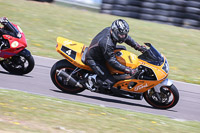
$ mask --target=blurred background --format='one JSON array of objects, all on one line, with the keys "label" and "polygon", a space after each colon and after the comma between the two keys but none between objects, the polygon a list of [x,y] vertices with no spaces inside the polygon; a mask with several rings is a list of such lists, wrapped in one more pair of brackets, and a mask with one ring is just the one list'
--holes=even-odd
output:
[{"label": "blurred background", "polygon": [[[62,37],[89,45],[93,38],[103,29],[110,26],[114,20],[121,18],[127,21],[130,27],[129,35],[137,42],[142,45],[146,42],[151,43],[158,51],[165,55],[169,63],[169,79],[191,83],[200,84],[200,16],[200,0],[0,0],[0,17],[5,16],[13,23],[18,25],[24,31],[28,46],[27,48],[33,55],[58,59],[63,59],[65,58],[56,52],[57,37]],[[199,123],[194,124],[191,120],[185,122],[181,119],[171,120],[169,121],[162,117],[158,116],[149,116],[146,114],[131,113],[120,110],[115,110],[111,108],[106,109],[104,105],[99,107],[88,105],[78,104],[58,100],[54,98],[48,98],[41,96],[38,97],[15,91],[11,93],[4,90],[0,92],[0,132],[31,132],[68,132],[73,133],[94,132],[150,132],[154,133],[167,132],[186,132],[199,132]],[[35,82],[29,82],[34,80],[32,75],[22,76],[16,76],[1,72],[1,78],[11,81],[10,77],[18,78],[10,85],[14,87],[17,81],[32,92],[49,89],[51,91],[48,95],[53,94],[54,89],[50,87],[46,87],[47,82],[42,82],[49,77],[42,77],[50,74],[45,70],[50,70],[51,66],[47,67],[39,64],[36,59],[36,66],[35,76],[41,82],[35,86]],[[166,111],[156,110],[165,114],[169,113],[176,115],[183,113],[192,119],[198,112],[199,103],[197,99],[200,93],[192,92],[193,88],[186,88],[189,90],[184,90],[181,88],[177,88],[181,90],[181,101],[177,109],[171,109]],[[141,105],[136,100],[134,104],[131,101],[117,100],[107,97],[88,96],[83,94],[77,96],[87,98],[99,101],[107,101],[109,105],[112,103],[118,102],[126,106],[132,106],[149,110],[149,106]],[[121,44],[127,47],[127,50],[137,55],[141,54],[125,44]],[[20,79],[25,79],[34,89],[29,88],[29,86],[24,86],[24,80]],[[69,98],[68,96],[57,91],[55,93]],[[6,86],[4,79],[1,83]],[[72,95],[72,100],[77,98]],[[187,103],[186,108],[183,103]],[[189,111],[193,110],[194,114]],[[41,72],[37,71],[41,68]],[[40,87],[37,85],[45,85]],[[151,111],[156,113],[154,109]]]},{"label": "blurred background", "polygon": [[37,1],[58,2],[62,2],[86,7],[96,9],[103,13],[121,16],[135,18],[145,20],[173,25],[178,26],[189,28],[191,28],[200,29],[200,0],[39,0]]},{"label": "blurred background", "polygon": [[182,27],[199,29],[200,27],[200,1],[198,0],[103,0],[102,3],[101,8],[101,12],[116,15],[130,17],[139,19],[148,20],[155,22],[163,23],[178,26],[182,26]]}]

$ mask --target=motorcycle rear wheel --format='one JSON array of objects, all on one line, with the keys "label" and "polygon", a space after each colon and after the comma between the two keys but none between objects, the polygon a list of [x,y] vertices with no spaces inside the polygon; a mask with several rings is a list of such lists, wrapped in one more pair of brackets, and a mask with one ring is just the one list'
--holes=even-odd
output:
[{"label": "motorcycle rear wheel", "polygon": [[[162,86],[160,89],[160,93],[156,93],[154,89],[155,88],[153,88],[149,90],[144,93],[144,98],[146,101],[148,103],[154,107],[156,108],[163,109],[168,109],[173,107],[178,103],[179,99],[179,93],[176,87],[172,84],[171,86]],[[161,98],[158,98],[159,97]]]},{"label": "motorcycle rear wheel", "polygon": [[1,62],[1,66],[7,71],[10,73],[18,75],[21,75],[26,74],[32,71],[34,67],[35,63],[32,55],[28,56],[22,55],[18,54],[20,55],[16,55],[11,58],[12,59],[7,59]]},{"label": "motorcycle rear wheel", "polygon": [[[51,69],[50,75],[51,77],[52,82],[53,82],[56,87],[66,93],[75,94],[79,93],[85,90],[85,88],[83,88],[72,86],[68,84],[67,83],[66,79],[62,78],[63,77],[58,76],[56,71],[59,70],[63,70],[69,74],[70,75],[73,71],[75,68],[75,66],[74,66],[65,59],[61,60],[60,60],[55,63]],[[71,76],[76,80],[80,80],[80,77],[83,75],[79,72],[76,73]]]}]

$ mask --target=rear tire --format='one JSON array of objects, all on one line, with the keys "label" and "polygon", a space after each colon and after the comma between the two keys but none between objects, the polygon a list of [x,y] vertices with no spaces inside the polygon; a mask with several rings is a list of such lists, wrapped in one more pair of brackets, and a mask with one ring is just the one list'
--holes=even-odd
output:
[{"label": "rear tire", "polygon": [[157,97],[153,88],[149,90],[144,93],[144,98],[146,101],[148,103],[154,107],[156,108],[163,109],[168,109],[173,107],[178,103],[179,99],[179,93],[176,87],[172,84],[171,86],[164,86],[160,88],[160,92],[159,95],[161,98],[161,100],[158,100],[158,97]]},{"label": "rear tire", "polygon": [[[55,63],[51,69],[50,75],[51,77],[51,79],[55,86],[59,89],[66,93],[75,94],[79,93],[85,90],[85,88],[81,88],[72,86],[68,84],[65,83],[67,83],[66,79],[62,78],[63,77],[58,76],[56,70],[63,70],[69,74],[70,75],[75,68],[75,66],[70,63],[65,59],[61,60],[60,60]],[[76,80],[79,81],[81,76],[83,75],[79,72],[76,73],[71,76]]]}]

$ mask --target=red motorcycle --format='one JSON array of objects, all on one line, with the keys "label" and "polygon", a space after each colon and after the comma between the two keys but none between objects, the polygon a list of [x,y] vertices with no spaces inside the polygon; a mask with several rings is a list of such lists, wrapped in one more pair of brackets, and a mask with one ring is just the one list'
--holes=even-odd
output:
[{"label": "red motorcycle", "polygon": [[25,49],[27,46],[27,44],[24,33],[23,32],[20,27],[10,22],[9,21],[8,19],[4,17],[5,18],[0,18],[0,23],[4,26],[0,28],[0,63],[3,68],[7,71],[13,74],[17,74],[21,75],[26,74],[32,71],[35,65],[33,57],[30,52],[26,49]]}]

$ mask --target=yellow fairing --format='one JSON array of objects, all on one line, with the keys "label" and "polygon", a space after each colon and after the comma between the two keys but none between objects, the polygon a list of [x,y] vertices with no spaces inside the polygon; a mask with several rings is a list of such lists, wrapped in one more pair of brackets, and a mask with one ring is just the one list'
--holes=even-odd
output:
[{"label": "yellow fairing", "polygon": [[83,63],[81,60],[82,55],[84,50],[86,47],[84,44],[74,41],[61,37],[58,37],[57,40],[57,45],[56,50],[70,62],[74,65],[80,68],[88,70],[91,70],[91,68]]},{"label": "yellow fairing", "polygon": [[[124,50],[115,50],[115,54],[118,61],[119,62],[125,66],[129,67],[133,69],[137,67],[138,67],[139,63],[138,57],[134,54],[128,51]],[[115,69],[108,65],[107,65],[111,73],[114,74],[116,73],[123,74],[124,72],[119,71]]]},{"label": "yellow fairing", "polygon": [[[139,93],[142,93],[162,82],[168,75],[163,69],[162,71],[162,68],[164,64],[164,63],[160,66],[153,65],[145,61],[138,59],[138,66],[141,65],[142,65],[151,69],[152,69],[157,79],[158,80],[143,80],[133,79],[123,80],[118,82],[114,84],[114,87],[119,88],[120,86],[120,89],[127,91]],[[133,87],[129,87],[130,82],[131,83],[135,83],[137,84]]]},{"label": "yellow fairing", "polygon": [[[152,81],[144,80],[130,79],[128,80],[124,80],[120,81],[115,84],[114,85],[115,88],[118,88],[120,85],[120,89],[127,91],[139,93],[143,93],[143,92],[147,91],[147,90],[152,88],[163,81],[164,80],[156,81],[158,80]],[[131,88],[129,88],[129,84],[132,82],[137,83],[136,86],[135,86]]]}]

